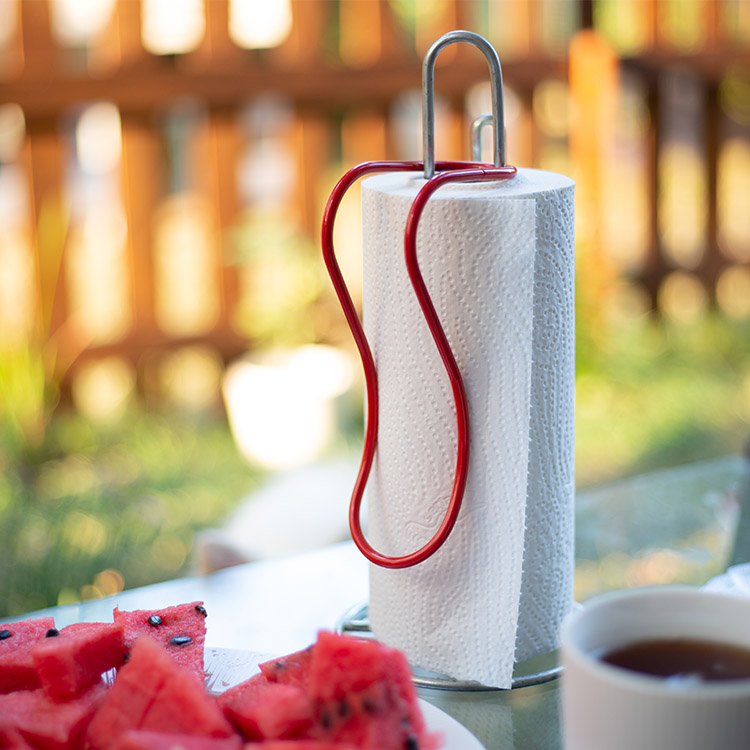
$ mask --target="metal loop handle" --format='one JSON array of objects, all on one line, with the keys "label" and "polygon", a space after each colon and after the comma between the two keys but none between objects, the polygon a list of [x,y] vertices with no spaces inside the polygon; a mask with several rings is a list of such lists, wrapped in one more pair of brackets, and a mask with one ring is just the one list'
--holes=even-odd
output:
[{"label": "metal loop handle", "polygon": [[505,166],[505,150],[502,73],[499,57],[491,44],[481,36],[473,32],[462,30],[455,30],[447,33],[434,42],[426,54],[423,62],[422,73],[423,97],[423,142],[424,174],[425,179],[430,179],[435,173],[434,70],[437,57],[441,50],[454,43],[465,42],[477,47],[484,55],[490,68],[492,104],[492,116],[494,120],[493,143],[493,163],[495,167]]},{"label": "metal loop handle", "polygon": [[481,162],[482,152],[482,145],[481,140],[482,132],[486,126],[493,124],[493,116],[490,114],[484,114],[479,116],[473,121],[471,131],[472,153],[472,160],[475,162]]}]

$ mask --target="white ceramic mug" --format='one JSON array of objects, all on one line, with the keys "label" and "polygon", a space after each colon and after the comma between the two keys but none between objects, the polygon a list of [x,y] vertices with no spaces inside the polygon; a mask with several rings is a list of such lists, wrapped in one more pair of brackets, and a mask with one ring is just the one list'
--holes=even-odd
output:
[{"label": "white ceramic mug", "polygon": [[671,681],[604,663],[596,654],[641,641],[684,638],[750,647],[750,599],[683,586],[665,586],[616,592],[597,597],[569,615],[562,624],[560,638],[563,669],[561,689],[564,750],[748,750],[750,746],[750,680],[675,684]]}]

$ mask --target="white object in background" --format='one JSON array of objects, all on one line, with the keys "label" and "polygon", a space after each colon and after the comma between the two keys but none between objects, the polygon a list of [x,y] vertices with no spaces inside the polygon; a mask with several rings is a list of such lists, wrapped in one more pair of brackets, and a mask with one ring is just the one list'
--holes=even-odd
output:
[{"label": "white object in background", "polygon": [[293,555],[349,540],[348,505],[358,466],[342,460],[334,462],[324,462],[271,476],[266,484],[240,502],[220,528],[198,532],[196,543],[196,570],[202,574],[241,563]]},{"label": "white object in background", "polygon": [[636,642],[658,639],[684,638],[715,641],[747,647],[750,616],[750,599],[684,586],[662,586],[609,593],[593,599],[565,620],[561,629],[562,693],[562,719],[565,750],[705,750],[710,747],[725,750],[747,750],[750,733],[750,680],[714,682],[673,681],[638,673],[603,663],[597,653]]},{"label": "white object in background", "polygon": [[[411,663],[433,672],[501,688],[510,687],[514,662],[555,649],[560,622],[573,603],[574,281],[573,181],[565,176],[523,168],[507,181],[443,187],[429,200],[419,227],[417,247],[421,270],[466,384],[470,421],[470,462],[464,505],[450,538],[434,556],[413,568],[392,570],[371,566],[369,617],[375,636],[405,651]],[[363,181],[364,325],[378,368],[380,400],[378,451],[368,487],[370,541],[380,553],[403,556],[426,543],[443,517],[451,490],[456,459],[454,406],[448,381],[408,279],[402,254],[406,215],[424,180],[416,172],[375,176]]]},{"label": "white object in background", "polygon": [[240,451],[249,462],[273,469],[291,469],[310,463],[319,456],[328,445],[335,428],[334,400],[352,384],[353,368],[348,357],[334,348],[320,345],[308,345],[291,350],[267,352],[254,358],[248,357],[235,362],[227,369],[223,385],[223,392],[231,430]]}]

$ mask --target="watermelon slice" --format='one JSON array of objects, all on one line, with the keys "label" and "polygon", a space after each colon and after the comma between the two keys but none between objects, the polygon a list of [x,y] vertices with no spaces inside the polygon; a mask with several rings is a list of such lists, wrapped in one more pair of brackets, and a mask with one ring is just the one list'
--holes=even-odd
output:
[{"label": "watermelon slice", "polygon": [[260,664],[259,667],[261,671],[270,681],[306,687],[309,681],[309,675],[313,649],[312,645],[304,649]]},{"label": "watermelon slice", "polygon": [[18,691],[0,697],[0,736],[19,736],[32,746],[40,750],[65,750],[79,746],[88,725],[105,696],[107,689],[102,681],[77,694],[75,698],[65,701],[57,701],[51,698],[41,689],[30,691]]},{"label": "watermelon slice", "polygon": [[93,623],[81,623],[68,626],[59,631],[58,637],[47,637],[37,642],[30,651],[44,691],[53,698],[61,698],[70,697],[84,688],[100,680],[102,673],[123,663],[125,652],[123,629],[123,624]]},{"label": "watermelon slice", "polygon": [[112,750],[241,750],[243,744],[241,738],[237,736],[226,738],[209,738],[180,734],[175,734],[143,730],[131,730],[124,733],[113,746]]},{"label": "watermelon slice", "polygon": [[54,629],[54,620],[52,616],[0,625],[0,695],[19,690],[37,690],[41,685],[30,651],[31,645],[44,638],[47,632]]},{"label": "watermelon slice", "polygon": [[353,744],[361,750],[433,750],[441,746],[442,738],[427,731],[419,705],[408,662],[402,652],[374,641],[322,631],[314,647],[310,670],[309,693],[316,707],[317,724],[310,734],[319,739]]},{"label": "watermelon slice", "polygon": [[86,738],[88,746],[94,750],[104,750],[111,747],[126,730],[145,729],[210,737],[230,737],[234,732],[221,711],[192,671],[179,666],[162,645],[153,638],[142,637],[133,645],[129,661],[121,668],[103,704],[90,724]]},{"label": "watermelon slice", "polygon": [[313,720],[313,705],[304,690],[297,685],[269,682],[265,675],[259,674],[230,689],[218,697],[217,704],[223,711],[225,715],[247,740],[290,738],[303,736]]},{"label": "watermelon slice", "polygon": [[114,611],[114,622],[124,624],[125,646],[130,650],[139,636],[146,635],[160,642],[180,665],[191,670],[202,680],[204,679],[204,648],[207,612],[201,601],[173,606],[157,610],[120,611],[118,607]]}]

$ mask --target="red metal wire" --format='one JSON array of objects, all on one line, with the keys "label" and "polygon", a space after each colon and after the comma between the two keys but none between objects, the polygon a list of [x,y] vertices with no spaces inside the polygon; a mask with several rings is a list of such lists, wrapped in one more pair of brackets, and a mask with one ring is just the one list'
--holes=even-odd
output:
[{"label": "red metal wire", "polygon": [[457,455],[453,486],[444,518],[432,538],[418,550],[402,556],[387,556],[374,549],[365,538],[360,521],[361,504],[377,446],[379,401],[376,369],[371,350],[355,307],[336,259],[333,243],[333,229],[336,213],[345,194],[354,182],[369,174],[402,171],[418,171],[423,169],[422,161],[381,161],[364,163],[354,167],[341,178],[330,195],[323,217],[321,237],[322,250],[327,269],[362,360],[366,387],[367,413],[363,453],[350,504],[349,523],[353,540],[364,556],[373,563],[386,568],[406,568],[424,561],[439,549],[452,531],[459,513],[466,483],[469,455],[469,425],[467,401],[461,374],[423,279],[418,263],[416,243],[418,225],[427,201],[438,188],[450,182],[473,182],[506,179],[517,173],[513,166],[498,167],[468,162],[437,162],[435,175],[420,189],[409,211],[405,229],[404,248],[407,271],[416,296],[451,383],[456,410],[457,428]]}]

